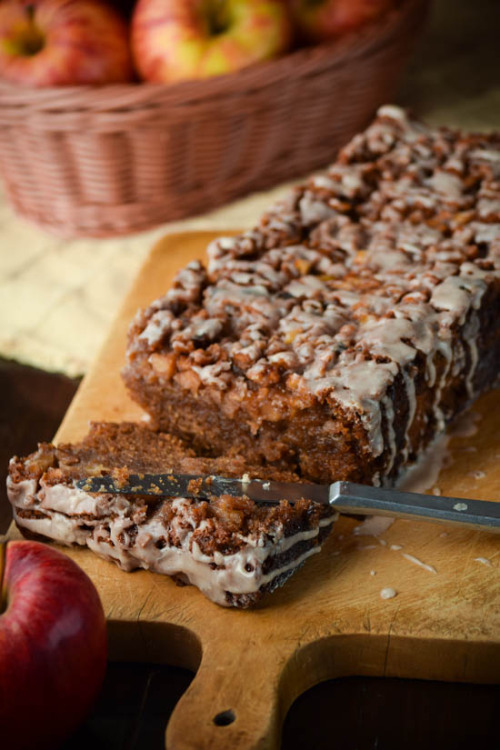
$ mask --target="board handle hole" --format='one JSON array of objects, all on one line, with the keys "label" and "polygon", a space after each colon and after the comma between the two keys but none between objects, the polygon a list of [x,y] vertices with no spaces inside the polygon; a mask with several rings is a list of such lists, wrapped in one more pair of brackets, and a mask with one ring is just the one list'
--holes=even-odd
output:
[{"label": "board handle hole", "polygon": [[233,723],[236,717],[234,712],[230,708],[217,714],[213,719],[213,723],[217,726],[227,726]]}]

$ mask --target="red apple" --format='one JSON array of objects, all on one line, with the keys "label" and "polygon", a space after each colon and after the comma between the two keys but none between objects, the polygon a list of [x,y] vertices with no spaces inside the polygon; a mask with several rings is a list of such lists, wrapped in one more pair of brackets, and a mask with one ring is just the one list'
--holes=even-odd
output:
[{"label": "red apple", "polygon": [[132,19],[132,49],[137,70],[144,80],[167,83],[192,78],[203,78],[232,72],[257,62],[277,56],[288,48],[291,38],[291,28],[286,8],[282,0],[138,0]]},{"label": "red apple", "polygon": [[365,24],[376,19],[396,5],[396,0],[289,0],[289,6],[292,17],[299,34],[311,42],[320,42],[336,38]]},{"label": "red apple", "polygon": [[55,747],[81,723],[91,706],[101,686],[106,667],[106,623],[98,593],[87,575],[67,556],[44,544],[28,541],[13,541],[0,546],[0,746],[6,750],[38,750]]},{"label": "red apple", "polygon": [[100,84],[122,82],[132,79],[133,73],[127,25],[118,12],[103,2],[96,0],[1,0],[0,5],[0,78],[10,82],[35,86],[50,86],[80,84]]}]

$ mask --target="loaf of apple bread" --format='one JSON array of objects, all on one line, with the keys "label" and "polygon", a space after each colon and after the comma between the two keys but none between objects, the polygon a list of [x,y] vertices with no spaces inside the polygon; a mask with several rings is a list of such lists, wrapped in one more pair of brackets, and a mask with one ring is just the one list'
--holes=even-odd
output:
[{"label": "loaf of apple bread", "polygon": [[124,379],[133,398],[150,414],[155,425],[188,441],[204,455],[243,454],[250,462],[286,463],[302,477],[314,481],[348,480],[376,484],[391,484],[424,450],[449,421],[498,378],[500,364],[500,135],[471,134],[426,127],[395,106],[384,106],[367,130],[353,138],[326,173],[312,177],[263,216],[258,227],[239,236],[219,238],[208,247],[208,265],[195,261],[181,271],[167,294],[136,315],[130,330]]}]

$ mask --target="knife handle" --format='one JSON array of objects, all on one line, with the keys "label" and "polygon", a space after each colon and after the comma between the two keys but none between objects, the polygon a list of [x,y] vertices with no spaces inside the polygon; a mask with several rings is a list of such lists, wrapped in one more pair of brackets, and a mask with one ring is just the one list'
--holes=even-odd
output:
[{"label": "knife handle", "polygon": [[389,516],[418,520],[423,520],[461,525],[461,527],[500,533],[500,502],[475,500],[459,498],[436,496],[368,486],[345,482],[337,482],[330,486],[330,505],[340,512]]}]

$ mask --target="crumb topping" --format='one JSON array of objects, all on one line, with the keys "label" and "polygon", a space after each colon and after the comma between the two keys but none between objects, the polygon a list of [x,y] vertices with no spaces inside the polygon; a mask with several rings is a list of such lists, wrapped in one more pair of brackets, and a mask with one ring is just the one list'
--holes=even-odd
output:
[{"label": "crumb topping", "polygon": [[[179,273],[172,289],[146,311],[140,312],[132,326],[127,356],[132,366],[135,358],[147,356],[158,375],[196,393],[203,389],[227,411],[243,401],[257,412],[264,401],[267,419],[289,416],[317,401],[360,413],[375,456],[383,451],[378,404],[400,374],[411,392],[410,364],[423,357],[426,362],[425,377],[431,386],[436,379],[435,355],[446,361],[440,376],[445,377],[453,355],[451,342],[456,327],[464,327],[466,341],[473,341],[478,324],[472,319],[490,282],[500,279],[500,137],[495,135],[467,135],[447,129],[432,129],[411,120],[399,107],[382,107],[372,125],[348,144],[326,174],[312,177],[264,215],[258,227],[235,238],[219,238],[208,247],[209,268],[195,261]],[[475,364],[472,344],[467,388],[471,391]]]}]

